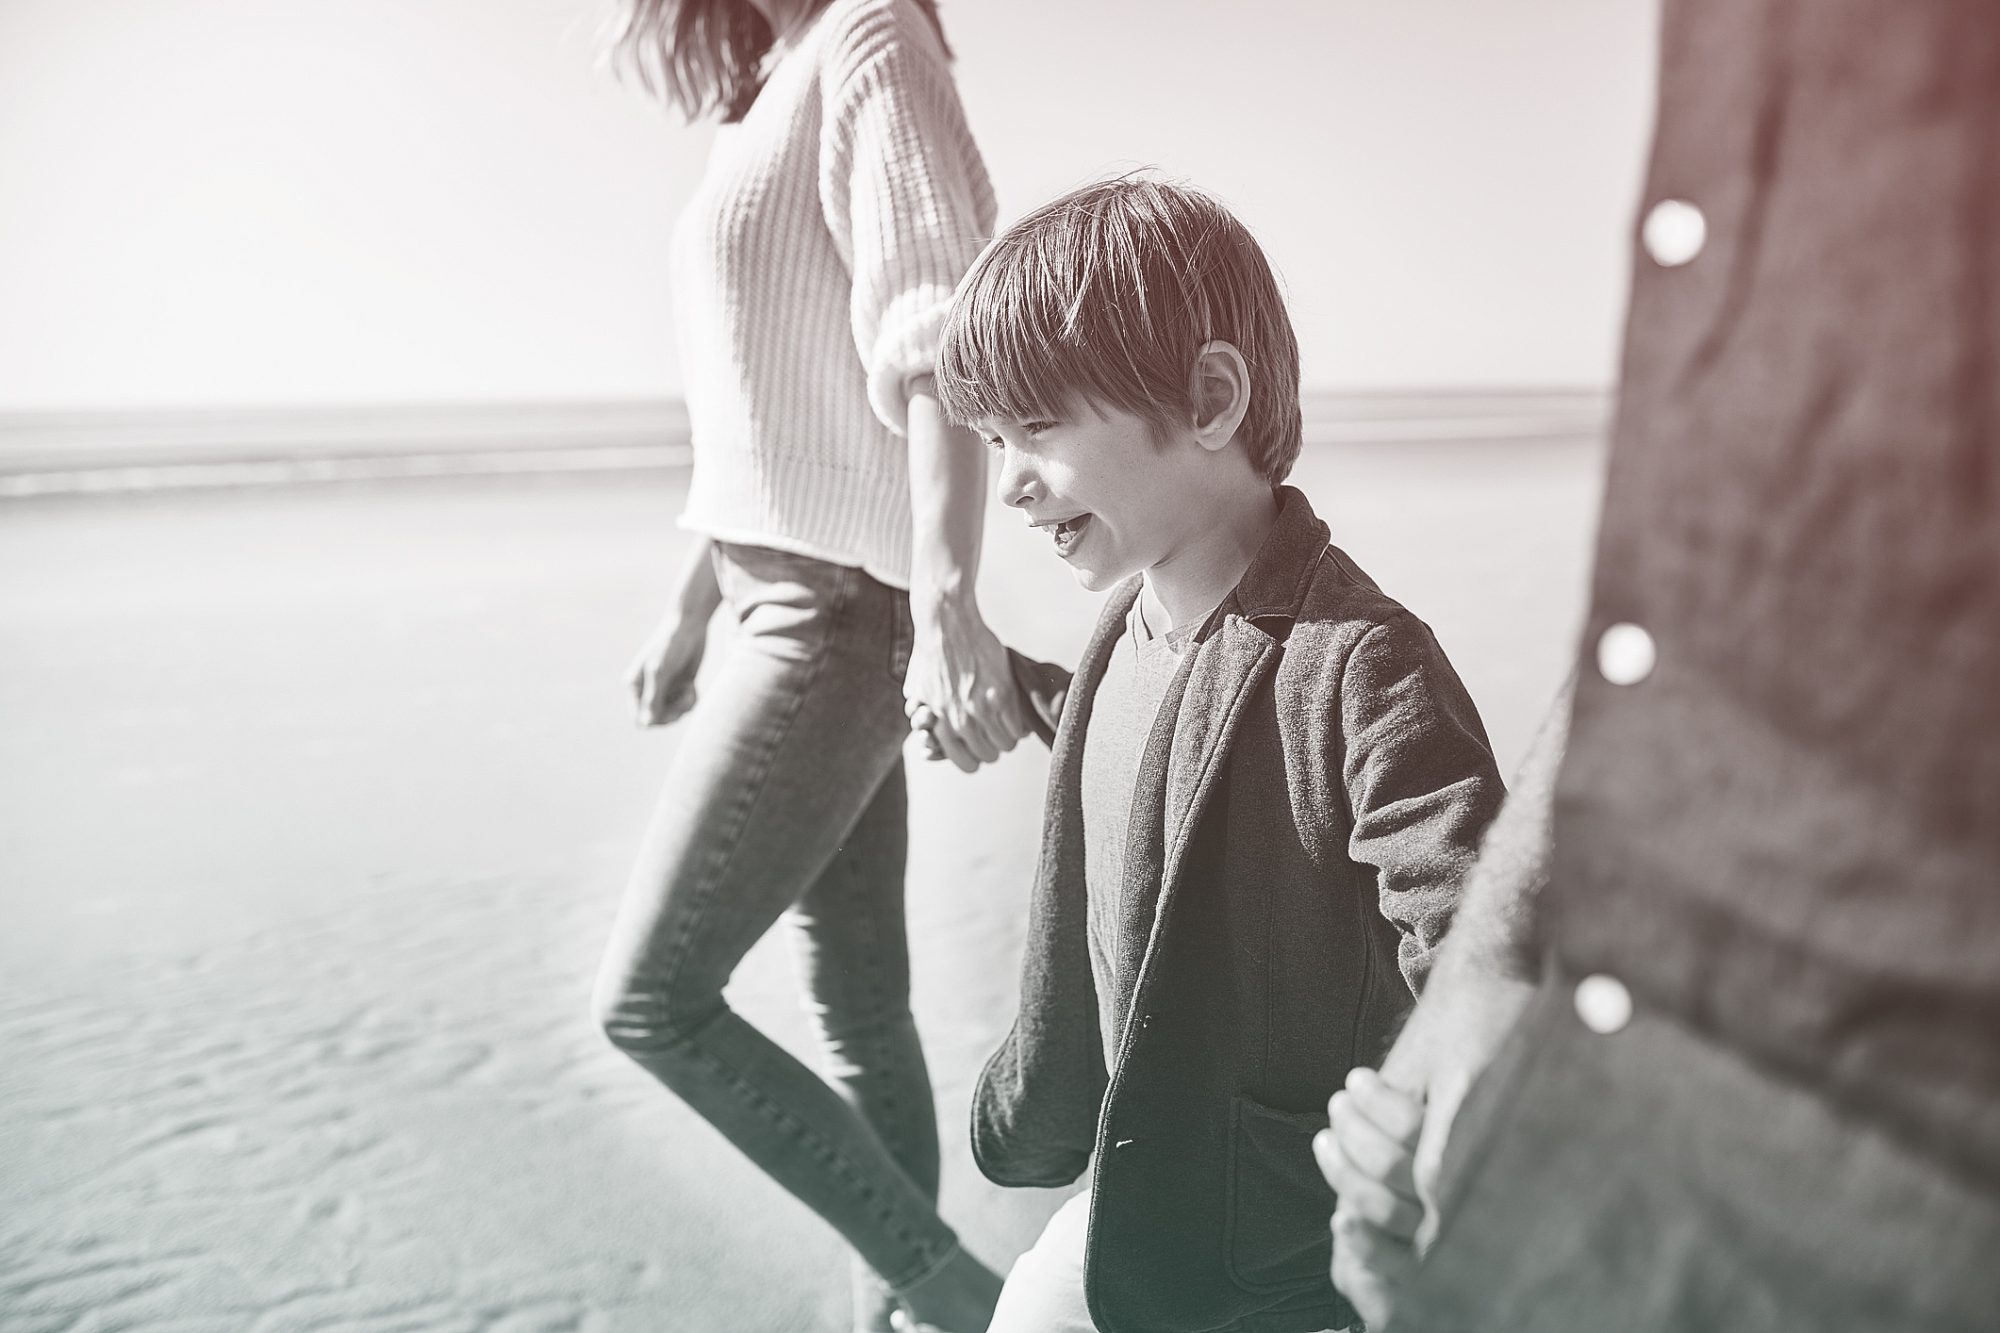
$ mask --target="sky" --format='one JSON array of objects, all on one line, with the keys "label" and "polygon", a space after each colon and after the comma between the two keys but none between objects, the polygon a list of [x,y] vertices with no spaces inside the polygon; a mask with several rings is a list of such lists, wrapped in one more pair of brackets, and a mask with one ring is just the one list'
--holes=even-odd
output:
[{"label": "sky", "polygon": [[[0,412],[205,407],[598,401],[678,394],[664,245],[674,217],[698,179],[711,131],[685,125],[601,68],[597,0],[0,0]],[[1656,0],[979,0],[945,0],[963,98],[1001,199],[1003,222],[1060,190],[1107,173],[1149,166],[1221,195],[1261,239],[1287,287],[1310,389],[1607,387],[1612,379],[1652,98]]]}]

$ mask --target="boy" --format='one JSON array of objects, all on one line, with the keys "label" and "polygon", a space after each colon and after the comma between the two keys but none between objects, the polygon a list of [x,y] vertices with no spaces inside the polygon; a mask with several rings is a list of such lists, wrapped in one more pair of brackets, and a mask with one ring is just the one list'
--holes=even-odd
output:
[{"label": "boy", "polygon": [[993,1333],[1223,1329],[1286,1333],[1344,1327],[1354,1315],[1329,1282],[1331,1197],[1309,1145],[1348,1069],[1377,1059],[1421,982],[1502,788],[1475,708],[1431,634],[1335,548],[1303,495],[1282,484],[1301,446],[1297,344],[1273,276],[1253,238],[1214,200],[1172,184],[1126,178],[1086,187],[1032,213],[990,246],[966,276],[944,332],[936,382],[947,413],[977,430],[1000,455],[999,490],[1092,590],[1115,590],[1084,653],[1059,721],[1017,1021],[975,1091],[972,1141],[982,1171],[1001,1185],[1067,1186],[1092,1164],[1090,1189],[1065,1205],[1007,1279]]}]

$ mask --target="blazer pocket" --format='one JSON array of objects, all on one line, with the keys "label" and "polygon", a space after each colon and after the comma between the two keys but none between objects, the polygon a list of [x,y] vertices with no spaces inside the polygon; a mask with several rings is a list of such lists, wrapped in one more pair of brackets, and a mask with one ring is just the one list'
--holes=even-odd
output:
[{"label": "blazer pocket", "polygon": [[1227,1171],[1228,1206],[1224,1251],[1232,1280],[1247,1291],[1265,1293],[1330,1282],[1332,1192],[1320,1174],[1310,1148],[1313,1135],[1329,1126],[1327,1115],[1281,1111],[1240,1096],[1234,1099]]}]

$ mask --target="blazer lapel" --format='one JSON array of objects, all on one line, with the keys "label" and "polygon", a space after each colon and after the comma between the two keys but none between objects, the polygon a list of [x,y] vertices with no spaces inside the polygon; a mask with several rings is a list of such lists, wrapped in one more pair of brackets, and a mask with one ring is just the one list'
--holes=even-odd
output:
[{"label": "blazer lapel", "polygon": [[[1095,1027],[1095,996],[1088,964],[1084,850],[1081,801],[1083,743],[1098,686],[1129,609],[1138,596],[1139,582],[1134,580],[1113,594],[1078,664],[1052,747],[1045,811],[1044,839],[1031,901],[1028,971],[1024,979],[1023,1010],[1032,1001],[1048,1001],[1082,1028],[1067,1045],[1101,1051]],[[1071,988],[1082,993],[1057,996],[1054,992]]]},{"label": "blazer lapel", "polygon": [[973,1098],[973,1151],[989,1178],[1009,1184],[1049,1186],[1069,1183],[1083,1168],[1092,1149],[1106,1076],[1095,989],[1090,968],[1080,787],[1083,740],[1098,683],[1140,584],[1135,580],[1114,594],[1083,654],[1057,726],[1052,747],[1042,847],[1030,901],[1027,937],[1023,956],[1019,1014],[1012,1029],[982,1071]]},{"label": "blazer lapel", "polygon": [[1195,644],[1170,685],[1146,747],[1133,800],[1133,825],[1127,849],[1119,928],[1120,972],[1143,982],[1152,942],[1167,917],[1188,839],[1192,837],[1224,765],[1244,707],[1275,666],[1280,651],[1273,637],[1237,614],[1227,614],[1218,633]]}]

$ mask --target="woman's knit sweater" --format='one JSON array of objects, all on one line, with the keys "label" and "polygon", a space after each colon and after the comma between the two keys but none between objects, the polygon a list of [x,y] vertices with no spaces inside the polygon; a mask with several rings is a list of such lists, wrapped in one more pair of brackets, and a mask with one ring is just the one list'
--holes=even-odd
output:
[{"label": "woman's knit sweater", "polygon": [[931,369],[949,295],[992,229],[996,204],[934,27],[913,0],[834,0],[775,66],[745,118],[719,132],[704,179],[676,229],[672,250],[677,320],[694,452],[694,478],[681,524],[719,539],[774,547],[856,567],[895,587],[909,586],[911,523],[905,430],[907,380]]}]

